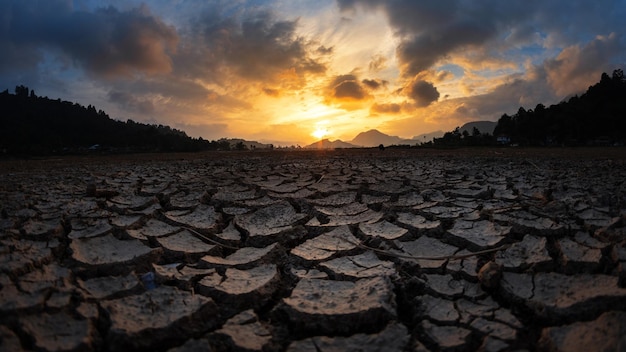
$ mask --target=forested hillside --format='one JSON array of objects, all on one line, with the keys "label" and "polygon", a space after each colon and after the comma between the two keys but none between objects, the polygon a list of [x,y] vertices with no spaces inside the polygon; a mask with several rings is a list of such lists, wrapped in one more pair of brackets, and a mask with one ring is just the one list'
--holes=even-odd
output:
[{"label": "forested hillside", "polygon": [[13,95],[6,90],[0,94],[0,151],[4,154],[20,154],[37,155],[79,153],[92,151],[123,152],[154,151],[195,151],[207,149],[218,149],[217,143],[189,137],[184,132],[161,125],[149,125],[128,120],[125,122],[112,119],[102,110],[97,111],[92,105],[85,107],[80,104],[36,96],[35,92],[24,86],[17,86]]},{"label": "forested hillside", "polygon": [[445,133],[443,137],[434,139],[432,145],[445,147],[454,146],[490,146],[500,145],[543,146],[622,145],[626,142],[626,79],[622,70],[618,69],[610,76],[606,73],[602,74],[599,82],[591,87],[581,96],[574,96],[557,104],[546,107],[542,104],[538,104],[534,109],[527,109],[520,107],[516,113],[512,115],[504,114],[498,121],[492,135],[475,129],[471,132],[467,130],[463,131],[458,127],[453,131]]},{"label": "forested hillside", "polygon": [[[243,141],[233,147],[228,140],[208,141],[201,138],[191,138],[182,131],[167,126],[138,123],[131,120],[125,122],[112,119],[104,112],[90,105],[86,107],[76,103],[35,96],[35,92],[24,86],[17,86],[13,95],[6,90],[0,94],[0,155],[40,155],[85,153],[98,151],[111,152],[166,152],[216,150],[244,150],[249,148]],[[575,96],[549,107],[539,104],[533,109],[520,108],[514,115],[504,114],[498,121],[492,135],[475,129],[471,132],[456,129],[425,145],[446,146],[483,146],[501,144],[516,144],[524,146],[577,145],[623,145],[626,141],[626,79],[622,70],[618,69],[610,75],[603,73],[599,82],[591,87],[582,96]]]},{"label": "forested hillside", "polygon": [[623,70],[619,69],[614,71],[611,77],[604,72],[601,77],[600,82],[588,88],[587,92],[580,96],[575,96],[558,104],[549,107],[539,104],[533,109],[526,110],[522,107],[512,116],[505,114],[500,118],[494,132],[494,136],[502,138],[509,138],[511,143],[517,143],[521,145],[580,145],[615,144],[622,145],[626,139],[626,81]]}]

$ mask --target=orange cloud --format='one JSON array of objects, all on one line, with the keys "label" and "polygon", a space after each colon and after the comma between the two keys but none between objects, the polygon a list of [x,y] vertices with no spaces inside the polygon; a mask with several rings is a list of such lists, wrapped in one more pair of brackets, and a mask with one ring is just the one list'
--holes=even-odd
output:
[{"label": "orange cloud", "polygon": [[373,56],[369,64],[369,71],[373,72],[377,72],[382,70],[386,68],[387,66],[387,59],[382,55],[378,54]]},{"label": "orange cloud", "polygon": [[280,91],[279,90],[265,87],[265,88],[262,89],[265,94],[269,96],[276,97],[277,97],[280,95]]},{"label": "orange cloud", "polygon": [[582,92],[590,85],[596,82],[602,73],[612,69],[609,64],[609,58],[619,52],[619,41],[614,32],[607,36],[597,36],[595,39],[583,46],[578,45],[574,45],[567,47],[554,59],[546,61],[545,68],[550,86],[554,88],[557,94],[563,96]]},{"label": "orange cloud", "polygon": [[401,105],[396,103],[382,104],[381,104],[376,103],[371,106],[370,111],[372,113],[394,114],[398,114],[400,113],[402,109]]}]

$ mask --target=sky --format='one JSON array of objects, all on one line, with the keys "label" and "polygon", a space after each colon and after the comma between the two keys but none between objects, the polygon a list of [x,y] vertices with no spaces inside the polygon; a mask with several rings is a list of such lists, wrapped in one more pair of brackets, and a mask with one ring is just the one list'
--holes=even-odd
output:
[{"label": "sky", "polygon": [[323,138],[351,140],[359,133],[375,128],[386,134],[408,138],[438,130],[449,131],[470,121],[485,120],[495,121],[504,114],[514,114],[520,106],[533,109],[539,103],[549,106],[584,91],[599,80],[602,73],[626,67],[626,0],[509,0],[305,0],[73,0],[0,0],[0,90],[14,91],[16,85],[26,85],[41,96],[92,105],[118,120],[167,125],[203,139],[240,138],[279,145],[305,145]]}]

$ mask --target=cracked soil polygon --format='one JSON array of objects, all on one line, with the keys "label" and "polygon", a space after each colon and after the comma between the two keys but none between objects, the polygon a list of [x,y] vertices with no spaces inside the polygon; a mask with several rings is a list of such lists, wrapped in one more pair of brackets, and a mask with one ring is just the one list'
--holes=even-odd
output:
[{"label": "cracked soil polygon", "polygon": [[[623,346],[626,293],[626,155],[623,148],[530,150],[522,148],[451,150],[389,148],[385,152],[374,149],[325,151],[261,151],[198,154],[72,157],[37,160],[0,160],[0,350],[95,350],[104,352],[122,350],[188,351],[203,350],[301,351],[336,350],[390,351],[467,350],[620,350]],[[488,286],[478,273],[489,262],[498,268]]]}]

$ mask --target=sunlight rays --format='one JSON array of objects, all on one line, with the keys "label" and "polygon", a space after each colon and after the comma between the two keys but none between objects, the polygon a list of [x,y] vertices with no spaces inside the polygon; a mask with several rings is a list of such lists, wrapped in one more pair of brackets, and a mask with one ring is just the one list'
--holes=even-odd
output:
[{"label": "sunlight rays", "polygon": [[311,133],[312,136],[319,140],[324,139],[329,133],[329,131],[327,129],[318,127],[315,131]]}]

